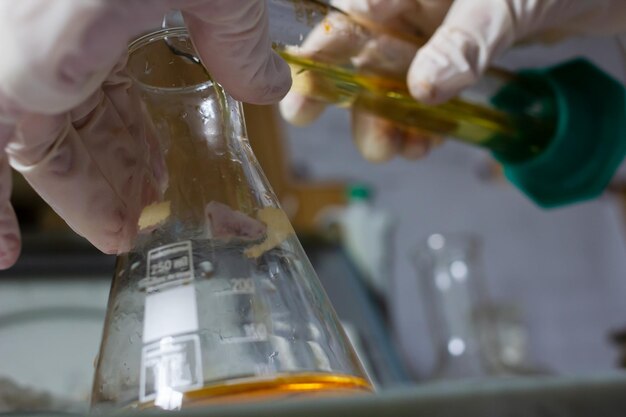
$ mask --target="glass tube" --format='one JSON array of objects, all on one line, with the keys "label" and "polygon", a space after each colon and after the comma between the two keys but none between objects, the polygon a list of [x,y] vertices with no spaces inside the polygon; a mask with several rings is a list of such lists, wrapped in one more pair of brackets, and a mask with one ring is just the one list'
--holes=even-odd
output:
[{"label": "glass tube", "polygon": [[[425,41],[423,37],[382,26],[359,17],[349,15],[320,1],[310,0],[269,0],[270,34],[275,48],[291,66],[294,80],[293,90],[321,102],[359,109],[390,120],[401,126],[439,135],[448,136],[464,142],[488,148],[509,161],[522,160],[540,153],[545,147],[555,132],[554,98],[548,88],[501,70],[490,70],[477,85],[467,90],[459,97],[441,105],[431,106],[417,102],[409,94],[405,79],[410,60]],[[377,56],[376,61],[368,60],[367,56]]]}]

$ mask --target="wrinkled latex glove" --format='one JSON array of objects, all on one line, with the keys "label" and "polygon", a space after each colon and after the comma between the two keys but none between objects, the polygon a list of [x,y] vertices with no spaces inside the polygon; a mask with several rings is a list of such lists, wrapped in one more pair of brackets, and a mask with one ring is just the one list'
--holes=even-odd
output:
[{"label": "wrinkled latex glove", "polygon": [[23,174],[29,183],[72,228],[107,254],[127,250],[128,236],[133,233],[142,206],[153,200],[163,169],[154,138],[139,121],[133,108],[138,102],[123,71],[128,41],[158,26],[164,14],[172,8],[180,9],[201,59],[214,78],[235,98],[258,104],[274,102],[283,97],[290,85],[289,69],[283,61],[271,51],[267,25],[266,5],[263,0],[22,0],[0,2],[0,57],[0,250],[0,269],[8,268],[16,261],[20,250],[20,234],[15,214],[9,201],[11,189],[10,165]]},{"label": "wrinkled latex glove", "polygon": [[[341,16],[330,14],[326,23],[314,29],[298,52],[313,57],[349,58],[349,62],[357,68],[376,69],[387,74],[405,77],[411,96],[427,104],[441,103],[457,95],[460,91],[476,82],[494,59],[514,44],[523,41],[551,41],[578,34],[597,35],[616,34],[626,30],[626,2],[621,0],[346,0],[334,0],[333,5],[349,13],[393,30],[431,38],[420,50],[395,45],[384,38],[374,41],[360,38],[359,34],[345,29]],[[433,137],[399,128],[386,121],[363,112],[352,111],[353,133],[356,145],[367,160],[384,161],[399,153],[411,158],[424,155],[437,140]],[[324,108],[323,104],[292,91],[281,103],[281,112],[286,119],[295,125],[305,125],[317,118]],[[337,29],[329,32],[329,26]]]}]

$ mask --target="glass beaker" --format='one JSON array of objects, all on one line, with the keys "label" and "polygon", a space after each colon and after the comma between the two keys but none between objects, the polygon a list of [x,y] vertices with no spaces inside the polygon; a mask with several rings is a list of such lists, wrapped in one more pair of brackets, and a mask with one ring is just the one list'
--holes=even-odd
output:
[{"label": "glass beaker", "polygon": [[415,263],[424,305],[433,336],[437,356],[433,377],[438,378],[476,377],[485,375],[485,365],[481,351],[480,340],[473,318],[474,308],[484,300],[484,290],[482,280],[482,266],[480,262],[480,242],[475,236],[458,234],[433,234],[415,250]]},{"label": "glass beaker", "polygon": [[373,390],[290,224],[259,167],[247,141],[241,105],[225,93],[197,63],[192,43],[183,29],[169,29],[145,36],[131,44],[126,71],[132,80],[130,97],[135,97],[141,120],[136,128],[157,143],[154,162],[161,167],[151,204],[144,207],[137,223],[137,231],[129,252],[118,256],[92,394],[93,410],[115,407],[176,409],[219,401],[257,400],[302,394],[329,394],[367,392]]},{"label": "glass beaker", "polygon": [[430,324],[436,351],[436,363],[431,378],[438,379],[472,378],[539,373],[541,371],[529,363],[526,329],[517,310],[512,306],[490,302],[485,287],[482,260],[482,241],[472,234],[436,234],[431,235],[416,248],[414,260],[427,317]]}]

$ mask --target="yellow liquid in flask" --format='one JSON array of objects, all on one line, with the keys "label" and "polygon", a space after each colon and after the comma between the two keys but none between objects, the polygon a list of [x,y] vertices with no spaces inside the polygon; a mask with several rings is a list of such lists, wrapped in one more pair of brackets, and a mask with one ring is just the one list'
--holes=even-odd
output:
[{"label": "yellow liquid in flask", "polygon": [[[181,408],[191,408],[222,404],[252,402],[293,398],[338,396],[373,393],[374,389],[366,379],[349,375],[335,374],[305,373],[294,373],[263,380],[255,379],[244,379],[210,385],[183,393]],[[161,408],[153,402],[140,404],[137,409]]]}]

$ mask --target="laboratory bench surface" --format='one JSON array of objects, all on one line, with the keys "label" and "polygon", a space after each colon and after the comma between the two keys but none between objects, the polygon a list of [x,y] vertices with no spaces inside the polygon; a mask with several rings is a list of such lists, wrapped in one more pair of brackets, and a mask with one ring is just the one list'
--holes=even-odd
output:
[{"label": "laboratory bench surface", "polygon": [[[552,376],[460,381],[412,385],[404,364],[390,341],[389,326],[384,317],[370,298],[353,266],[342,251],[335,247],[306,245],[307,253],[341,317],[354,325],[365,342],[365,350],[378,383],[384,387],[377,394],[339,398],[287,400],[190,409],[175,414],[193,417],[260,417],[356,416],[501,417],[626,416],[626,372],[605,373],[581,376]],[[70,341],[74,347],[82,346],[80,351],[68,350],[66,345],[58,345],[70,360],[84,365],[85,382],[100,338],[101,324],[114,258],[101,256],[87,250],[77,255],[75,250],[49,252],[50,245],[41,243],[41,250],[34,250],[22,259],[22,267],[0,275],[0,282],[6,287],[4,293],[15,304],[13,310],[6,299],[0,305],[0,314],[24,313],[23,299],[31,300],[28,311],[49,312],[40,308],[61,305],[65,308],[61,313],[68,315],[68,308],[91,308],[89,317],[83,317],[84,331]],[[49,370],[42,374],[58,385],[60,374]],[[71,285],[60,285],[51,272],[71,281]],[[22,369],[19,361],[5,361],[4,366],[15,364],[16,372]],[[26,413],[30,416],[57,416],[52,413]],[[141,414],[171,415],[172,413],[152,411]],[[350,303],[343,302],[346,294],[350,294]],[[33,381],[41,379],[41,375],[32,374]],[[30,365],[36,356],[27,356]],[[47,350],[54,339],[47,338],[48,342]],[[63,413],[58,416],[81,416]],[[74,304],[68,306],[67,299],[73,300]],[[4,326],[10,331],[17,326]],[[13,296],[9,289],[23,298]],[[40,278],[31,281],[27,276]],[[77,326],[72,321],[67,326]],[[338,281],[337,276],[347,277]],[[94,345],[84,348],[88,342]],[[28,319],[35,324],[33,316]]]},{"label": "laboratory bench surface", "polygon": [[[626,372],[580,377],[528,377],[504,379],[470,380],[459,382],[433,383],[389,390],[378,394],[338,398],[290,400],[208,407],[186,410],[176,413],[180,416],[199,417],[228,417],[232,416],[257,417],[279,417],[296,416],[300,417],[341,416],[352,415],[362,417],[374,416],[483,417],[527,416],[531,417],[562,416],[624,416],[626,408]],[[143,411],[141,415],[155,415],[172,414],[157,411]],[[115,415],[137,415],[137,413]]]}]

